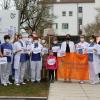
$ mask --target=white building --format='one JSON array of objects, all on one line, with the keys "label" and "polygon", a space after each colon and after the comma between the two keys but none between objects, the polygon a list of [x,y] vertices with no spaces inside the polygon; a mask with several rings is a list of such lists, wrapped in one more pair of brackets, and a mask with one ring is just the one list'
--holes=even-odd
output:
[{"label": "white building", "polygon": [[53,23],[53,28],[55,32],[56,35],[67,35],[65,34],[77,35],[82,31],[84,34],[84,26],[85,28],[87,24],[95,22],[95,19],[97,15],[97,10],[95,9],[100,8],[100,0],[53,0],[51,3],[52,6],[51,11],[56,18],[54,18]]}]

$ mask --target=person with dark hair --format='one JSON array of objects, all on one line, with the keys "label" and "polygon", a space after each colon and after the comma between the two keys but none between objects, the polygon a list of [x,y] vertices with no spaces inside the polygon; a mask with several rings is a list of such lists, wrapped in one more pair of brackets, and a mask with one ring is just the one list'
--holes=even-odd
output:
[{"label": "person with dark hair", "polygon": [[71,37],[68,33],[66,36],[66,41],[64,41],[61,45],[61,51],[65,52],[66,53],[76,52],[75,51],[75,47],[74,42],[71,41]]},{"label": "person with dark hair", "polygon": [[55,78],[54,72],[57,68],[58,67],[57,64],[57,59],[52,50],[49,50],[49,54],[46,61],[46,69],[48,70],[49,74],[49,80],[50,82],[54,82]]},{"label": "person with dark hair", "polygon": [[17,41],[15,42],[13,48],[14,46],[14,62],[15,76],[15,83],[18,87],[20,84],[24,84],[23,85],[27,83],[24,83],[24,78],[26,67],[26,53],[25,55],[26,51],[26,45],[22,38],[22,35],[18,34],[17,37]]},{"label": "person with dark hair", "polygon": [[34,36],[30,35],[29,34],[28,39],[26,42],[26,57],[27,59],[26,64],[26,68],[25,79],[28,81],[30,81],[31,77],[31,66],[30,68],[31,65],[30,60],[30,56],[31,50],[30,50],[32,42],[33,42],[33,37]]},{"label": "person with dark hair", "polygon": [[[58,53],[58,52],[60,49],[61,45],[60,45],[57,37],[56,36],[53,38],[52,47],[51,45],[52,49],[53,52],[55,57],[57,57]],[[55,69],[55,80],[57,80],[57,69]]]},{"label": "person with dark hair", "polygon": [[100,71],[100,41],[95,45],[94,50],[94,61],[93,65],[94,63],[95,76],[95,84],[100,82],[99,79],[99,77],[100,73],[99,75]]},{"label": "person with dark hair", "polygon": [[[61,53],[64,53],[63,57],[64,55],[65,57],[66,53],[74,53],[75,51],[75,46],[73,41],[71,41],[71,37],[68,33],[65,38],[66,38],[66,42],[65,40],[61,45]],[[69,75],[68,80],[70,83],[71,81],[70,76]],[[63,79],[66,81],[68,79]]]},{"label": "person with dark hair", "polygon": [[37,82],[39,83],[41,80],[41,76],[42,64],[41,60],[42,56],[41,57],[43,47],[39,42],[38,37],[34,37],[34,40],[31,46],[31,82],[34,82],[32,83]]},{"label": "person with dark hair", "polygon": [[45,63],[47,59],[48,53],[48,44],[46,40],[46,37],[41,37],[41,44],[43,45],[42,54],[42,69],[41,76],[42,80],[47,80],[48,79],[48,75],[47,71],[45,67]]},{"label": "person with dark hair", "polygon": [[[99,77],[99,81],[100,79],[100,73],[98,75]],[[98,43],[100,46],[100,41]]]},{"label": "person with dark hair", "polygon": [[94,49],[96,45],[96,38],[94,35],[90,36],[89,41],[90,39],[90,42],[88,48],[88,58],[89,62],[90,76],[90,83],[94,85],[95,84],[98,82],[99,82],[98,79],[98,75],[95,74],[94,61],[95,60],[94,57]]},{"label": "person with dark hair", "polygon": [[13,52],[12,44],[10,42],[10,36],[9,35],[5,35],[4,38],[5,43],[2,43],[0,46],[0,51],[2,55],[2,57],[7,57],[7,64],[2,64],[1,67],[1,84],[4,84],[2,85],[7,86],[7,84],[13,84],[9,81],[9,77],[11,74],[11,70],[12,70],[11,66],[12,58],[12,50]]}]

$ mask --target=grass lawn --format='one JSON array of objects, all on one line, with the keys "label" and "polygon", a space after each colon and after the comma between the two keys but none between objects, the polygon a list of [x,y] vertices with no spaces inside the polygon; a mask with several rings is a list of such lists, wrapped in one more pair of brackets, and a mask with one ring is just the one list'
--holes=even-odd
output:
[{"label": "grass lawn", "polygon": [[36,97],[34,96],[43,97],[47,97],[48,96],[49,84],[48,82],[34,83],[29,82],[25,85],[17,86],[13,84],[14,85],[10,85],[6,87],[5,87],[1,85],[0,86],[0,96],[32,96]]}]

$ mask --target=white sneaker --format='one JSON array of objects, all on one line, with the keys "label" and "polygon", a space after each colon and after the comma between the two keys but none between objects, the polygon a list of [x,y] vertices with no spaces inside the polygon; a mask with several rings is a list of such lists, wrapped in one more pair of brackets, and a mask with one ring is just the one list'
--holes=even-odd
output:
[{"label": "white sneaker", "polygon": [[78,83],[83,84],[84,84],[84,81],[81,81]]},{"label": "white sneaker", "polygon": [[6,82],[5,84],[4,82],[3,86],[7,86]]},{"label": "white sneaker", "polygon": [[24,85],[27,83],[23,82],[20,84]]},{"label": "white sneaker", "polygon": [[17,86],[20,86],[20,84],[18,83],[14,84]]},{"label": "white sneaker", "polygon": [[99,81],[95,81],[90,84],[93,85],[100,83],[99,82]]},{"label": "white sneaker", "polygon": [[6,82],[10,85],[12,85],[12,83],[10,82]]}]

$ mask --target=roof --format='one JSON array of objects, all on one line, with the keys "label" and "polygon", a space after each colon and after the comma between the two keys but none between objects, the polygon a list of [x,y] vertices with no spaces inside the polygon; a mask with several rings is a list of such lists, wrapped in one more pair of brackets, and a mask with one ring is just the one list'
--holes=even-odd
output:
[{"label": "roof", "polygon": [[94,0],[47,0],[47,3],[94,3],[96,1]]}]

